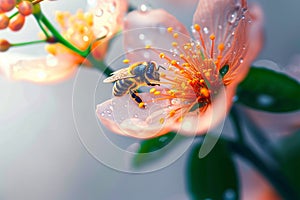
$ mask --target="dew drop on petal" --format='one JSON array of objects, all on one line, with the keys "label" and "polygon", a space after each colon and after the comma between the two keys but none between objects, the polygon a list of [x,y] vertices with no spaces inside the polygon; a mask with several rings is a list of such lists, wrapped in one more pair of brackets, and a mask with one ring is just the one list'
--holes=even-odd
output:
[{"label": "dew drop on petal", "polygon": [[218,25],[218,29],[221,30],[222,30],[222,25]]},{"label": "dew drop on petal", "polygon": [[260,105],[265,106],[269,106],[273,104],[274,103],[274,99],[270,96],[266,94],[262,94],[258,96],[257,101]]},{"label": "dew drop on petal", "polygon": [[139,11],[143,13],[145,13],[149,11],[151,7],[148,6],[150,5],[142,4],[139,6]]},{"label": "dew drop on petal", "polygon": [[104,13],[104,11],[100,8],[96,10],[95,15],[97,17],[102,17]]},{"label": "dew drop on petal", "polygon": [[139,33],[139,38],[140,40],[144,40],[145,39],[145,35],[141,33],[140,35]]},{"label": "dew drop on petal", "polygon": [[240,58],[240,62],[241,64],[245,61],[244,60],[243,58]]},{"label": "dew drop on petal", "polygon": [[112,2],[111,2],[108,8],[108,12],[113,13],[117,10],[116,9],[117,6],[115,1],[114,1]]},{"label": "dew drop on petal", "polygon": [[235,9],[229,13],[229,14],[227,19],[229,24],[234,24],[238,18],[238,12],[240,9],[240,5],[236,5]]}]

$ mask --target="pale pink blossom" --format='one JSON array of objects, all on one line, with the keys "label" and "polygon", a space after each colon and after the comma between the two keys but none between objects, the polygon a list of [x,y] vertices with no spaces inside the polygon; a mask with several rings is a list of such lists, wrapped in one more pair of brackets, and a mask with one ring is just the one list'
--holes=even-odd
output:
[{"label": "pale pink blossom", "polygon": [[[121,0],[104,0],[106,1],[96,0],[94,4],[90,6],[88,12],[78,11],[74,16],[67,12],[56,12],[56,19],[60,27],[62,36],[78,49],[83,51],[91,47],[91,53],[96,60],[101,60],[105,57],[109,40],[123,27],[122,19],[127,10],[127,1]],[[36,58],[29,60],[20,60],[16,56],[13,61],[11,57],[2,56],[2,65],[0,65],[0,72],[9,78],[15,80],[23,80],[41,83],[51,83],[63,80],[72,75],[80,64],[86,61],[86,58],[58,43],[46,45],[46,49],[49,53],[46,57],[40,58]],[[104,39],[98,40],[98,39],[104,37]],[[91,63],[83,63],[89,65]]]},{"label": "pale pink blossom", "polygon": [[142,108],[127,95],[120,97],[115,97],[97,106],[97,113],[100,120],[103,124],[114,132],[139,138],[149,138],[159,136],[171,131],[178,131],[183,134],[192,135],[205,133],[224,119],[231,106],[237,84],[244,78],[247,73],[251,63],[259,52],[262,46],[262,23],[263,19],[262,12],[257,5],[248,7],[246,0],[203,0],[199,2],[193,20],[193,34],[195,39],[191,38],[187,29],[172,15],[161,9],[144,12],[135,10],[126,17],[124,31],[124,44],[126,52],[126,63],[132,63],[151,60],[166,69],[160,69],[160,86],[153,87],[149,90],[139,94],[146,107]]}]

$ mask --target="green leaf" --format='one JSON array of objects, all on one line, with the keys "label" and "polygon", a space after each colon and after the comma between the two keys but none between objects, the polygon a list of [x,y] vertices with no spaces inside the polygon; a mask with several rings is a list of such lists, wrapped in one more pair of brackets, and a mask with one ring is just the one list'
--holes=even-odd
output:
[{"label": "green leaf", "polygon": [[274,147],[275,151],[275,154],[280,165],[280,167],[283,171],[284,175],[286,176],[288,180],[294,188],[295,191],[297,191],[299,196],[300,196],[300,147],[300,129],[299,131],[295,133],[284,138],[282,138],[276,143]]},{"label": "green leaf", "polygon": [[264,111],[273,112],[286,112],[298,110],[300,109],[300,83],[288,76],[282,73],[279,73],[269,69],[252,67],[249,72],[245,80],[238,86],[237,91],[237,102],[243,104],[252,108]]},{"label": "green leaf", "polygon": [[[175,138],[176,134],[177,133],[171,132],[168,133],[168,134],[154,138],[142,141],[140,144],[140,148],[139,149],[136,153],[140,153],[136,155],[135,156],[133,160],[133,165],[136,167],[141,167],[141,166],[154,161],[158,159],[162,159],[163,155],[161,155],[170,149],[168,148],[164,151],[160,151],[159,154],[150,154],[146,156],[144,155],[147,153],[155,152],[161,149],[167,145]],[[176,142],[178,142],[184,136],[177,136],[178,138],[175,143],[176,146]]]},{"label": "green leaf", "polygon": [[221,200],[226,199],[230,200],[239,199],[239,192],[238,179],[236,169],[230,153],[225,142],[220,139],[211,152],[205,157],[201,159],[198,157],[201,144],[195,145],[191,153],[190,158],[187,169],[187,174],[188,188],[191,195],[194,199],[204,199]]}]

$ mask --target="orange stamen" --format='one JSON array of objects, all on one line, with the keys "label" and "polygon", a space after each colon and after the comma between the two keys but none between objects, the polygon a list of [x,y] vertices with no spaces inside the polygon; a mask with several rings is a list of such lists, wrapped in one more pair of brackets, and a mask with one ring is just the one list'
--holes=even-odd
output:
[{"label": "orange stamen", "polygon": [[211,58],[213,58],[214,48],[214,42],[215,44],[214,40],[215,42],[215,36],[216,35],[212,34],[211,33],[210,38],[212,42],[211,49]]},{"label": "orange stamen", "polygon": [[201,28],[199,24],[195,24],[194,27],[195,29],[198,33],[200,37],[200,40],[202,44],[204,51],[206,51],[206,48],[204,40],[201,32]]}]

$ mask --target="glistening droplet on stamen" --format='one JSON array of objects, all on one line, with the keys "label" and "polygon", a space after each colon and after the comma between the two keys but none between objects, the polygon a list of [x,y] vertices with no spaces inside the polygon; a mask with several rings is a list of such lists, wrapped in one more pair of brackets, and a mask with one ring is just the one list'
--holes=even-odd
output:
[{"label": "glistening droplet on stamen", "polygon": [[140,35],[139,33],[139,38],[140,40],[144,40],[145,39],[145,35],[141,33]]},{"label": "glistening droplet on stamen", "polygon": [[208,34],[209,33],[209,29],[206,27],[204,27],[203,30],[205,34]]}]

